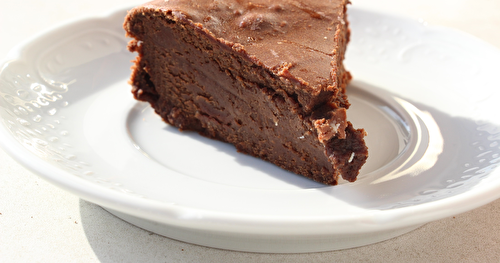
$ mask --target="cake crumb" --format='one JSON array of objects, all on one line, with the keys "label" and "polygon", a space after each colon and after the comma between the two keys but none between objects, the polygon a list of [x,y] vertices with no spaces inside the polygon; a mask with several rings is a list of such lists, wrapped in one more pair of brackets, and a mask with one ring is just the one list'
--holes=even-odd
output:
[{"label": "cake crumb", "polygon": [[350,163],[353,161],[355,154],[356,153],[352,152],[350,157],[348,161]]}]

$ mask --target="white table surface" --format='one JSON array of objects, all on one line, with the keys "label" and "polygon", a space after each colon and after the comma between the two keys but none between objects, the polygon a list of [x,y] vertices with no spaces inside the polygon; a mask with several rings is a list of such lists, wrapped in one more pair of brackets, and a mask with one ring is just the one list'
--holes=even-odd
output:
[{"label": "white table surface", "polygon": [[[0,149],[0,262],[359,262],[500,262],[500,200],[469,212],[430,223],[414,231],[391,240],[359,248],[330,252],[306,254],[259,254],[228,251],[197,246],[169,239],[132,226],[111,215],[98,206],[83,200],[48,183],[22,167]],[[351,0],[354,6],[390,13],[414,19],[422,19],[430,25],[439,25],[459,29],[486,41],[500,49],[500,0],[422,0],[416,1],[394,0]],[[73,1],[51,0],[43,1],[27,0],[23,1],[1,0],[0,5],[0,61],[17,44],[42,30],[78,16],[98,14],[125,5],[138,3],[130,0],[100,0]]]}]

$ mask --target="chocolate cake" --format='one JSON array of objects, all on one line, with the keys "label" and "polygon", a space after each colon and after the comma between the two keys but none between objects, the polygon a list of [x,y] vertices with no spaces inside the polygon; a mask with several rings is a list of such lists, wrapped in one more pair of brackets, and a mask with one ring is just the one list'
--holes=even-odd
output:
[{"label": "chocolate cake", "polygon": [[365,130],[355,129],[346,119],[346,110],[350,105],[344,92],[351,77],[342,64],[349,36],[346,14],[347,0],[332,0],[328,1],[308,0],[297,1],[289,0],[158,0],[133,8],[127,15],[124,26],[128,36],[133,38],[128,47],[131,52],[138,52],[130,82],[135,99],[149,102],[164,121],[182,130],[193,130],[204,136],[233,144],[239,152],[245,153],[273,163],[285,169],[325,184],[336,185],[340,176],[351,182],[355,180],[368,155],[364,140]]}]

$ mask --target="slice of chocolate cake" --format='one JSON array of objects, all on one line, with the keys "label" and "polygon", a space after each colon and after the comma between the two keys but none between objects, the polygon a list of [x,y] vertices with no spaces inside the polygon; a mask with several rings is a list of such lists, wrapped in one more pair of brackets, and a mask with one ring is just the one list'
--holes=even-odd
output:
[{"label": "slice of chocolate cake", "polygon": [[134,38],[129,44],[129,51],[138,52],[130,82],[135,99],[149,102],[164,121],[183,130],[194,130],[205,136],[233,144],[238,151],[255,156],[275,164],[285,169],[323,183],[333,185],[337,184],[339,176],[349,181],[355,181],[361,167],[365,163],[368,153],[363,139],[365,132],[361,129],[356,130],[346,119],[346,110],[349,106],[345,91],[351,75],[343,67],[344,54],[349,37],[346,9],[347,0],[316,1],[266,0],[159,0],[142,5],[131,10],[125,20],[124,26],[128,36]]}]

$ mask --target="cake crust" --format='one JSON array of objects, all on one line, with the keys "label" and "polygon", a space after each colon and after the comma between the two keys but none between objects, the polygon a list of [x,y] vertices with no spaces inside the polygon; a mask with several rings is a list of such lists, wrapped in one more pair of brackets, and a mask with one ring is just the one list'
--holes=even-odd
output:
[{"label": "cake crust", "polygon": [[125,20],[124,26],[128,36],[134,38],[129,44],[129,50],[139,53],[134,63],[131,81],[133,94],[137,99],[149,102],[164,121],[183,130],[194,130],[205,136],[234,144],[237,150],[269,161],[283,168],[326,184],[337,184],[339,175],[350,181],[354,181],[367,157],[367,149],[363,141],[364,129],[356,130],[346,119],[346,110],[349,106],[345,89],[351,77],[342,64],[349,35],[345,11],[346,1],[244,1],[240,0],[224,1],[161,0],[148,3],[131,10]]}]

